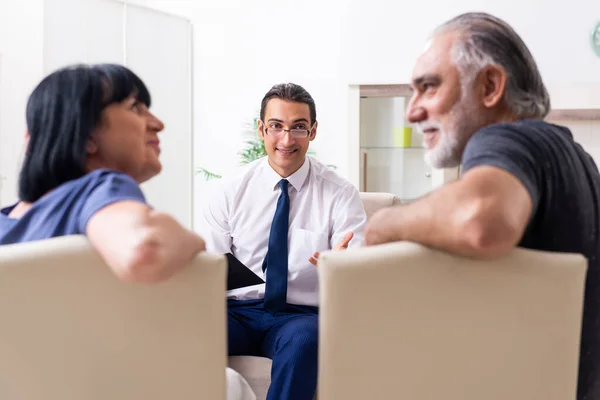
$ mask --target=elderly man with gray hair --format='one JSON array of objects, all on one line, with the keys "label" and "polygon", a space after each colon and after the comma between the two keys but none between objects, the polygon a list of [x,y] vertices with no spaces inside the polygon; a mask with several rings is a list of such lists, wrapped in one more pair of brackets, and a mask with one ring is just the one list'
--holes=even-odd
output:
[{"label": "elderly man with gray hair", "polygon": [[537,250],[580,253],[587,257],[589,263],[584,305],[578,389],[578,400],[600,399],[600,199],[600,175],[592,158],[574,139],[569,129],[543,121],[550,109],[549,96],[532,55],[517,33],[504,21],[485,13],[467,13],[451,19],[436,30],[414,66],[411,86],[414,90],[406,116],[423,133],[427,163],[436,168],[462,167],[461,178],[414,202],[382,210],[373,216],[366,228],[366,245],[405,240],[412,241],[460,255],[483,258],[501,256],[516,246]]}]

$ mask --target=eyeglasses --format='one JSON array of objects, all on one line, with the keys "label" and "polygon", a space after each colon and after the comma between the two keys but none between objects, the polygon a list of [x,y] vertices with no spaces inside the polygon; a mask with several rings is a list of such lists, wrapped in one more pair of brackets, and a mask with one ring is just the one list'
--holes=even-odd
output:
[{"label": "eyeglasses", "polygon": [[295,139],[300,139],[308,137],[314,128],[314,124],[310,129],[287,129],[279,128],[265,127],[265,133],[270,136],[275,138],[279,138],[283,136],[285,132],[290,132],[290,135]]}]

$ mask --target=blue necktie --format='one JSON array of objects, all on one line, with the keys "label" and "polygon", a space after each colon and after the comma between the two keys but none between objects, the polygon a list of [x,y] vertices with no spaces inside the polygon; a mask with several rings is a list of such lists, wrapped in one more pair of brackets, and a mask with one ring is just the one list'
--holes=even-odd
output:
[{"label": "blue necktie", "polygon": [[262,266],[264,272],[266,268],[266,284],[264,302],[264,306],[265,310],[271,313],[275,313],[285,308],[287,291],[288,263],[288,238],[289,216],[289,206],[288,181],[283,179],[278,183],[281,190],[271,227],[268,245],[268,250]]}]

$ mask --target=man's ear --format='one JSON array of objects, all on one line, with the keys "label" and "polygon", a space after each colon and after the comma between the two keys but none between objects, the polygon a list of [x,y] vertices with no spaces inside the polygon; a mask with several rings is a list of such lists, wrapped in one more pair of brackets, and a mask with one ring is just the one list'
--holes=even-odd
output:
[{"label": "man's ear", "polygon": [[312,141],[316,138],[317,132],[318,122],[315,122],[309,135],[309,140]]},{"label": "man's ear", "polygon": [[265,128],[262,120],[259,119],[257,125],[257,131],[258,137],[262,140],[264,140],[264,128]]},{"label": "man's ear", "polygon": [[478,90],[482,103],[486,108],[490,109],[495,107],[502,101],[506,88],[507,76],[505,71],[501,66],[491,65],[486,67],[479,73],[478,80]]}]

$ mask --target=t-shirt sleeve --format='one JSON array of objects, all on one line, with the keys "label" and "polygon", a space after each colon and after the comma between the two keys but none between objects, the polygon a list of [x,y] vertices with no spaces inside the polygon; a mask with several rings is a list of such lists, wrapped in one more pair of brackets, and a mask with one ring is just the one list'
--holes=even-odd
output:
[{"label": "t-shirt sleeve", "polygon": [[90,182],[90,187],[80,213],[78,224],[79,231],[85,235],[87,225],[91,217],[101,209],[113,203],[121,201],[136,201],[146,204],[146,200],[144,195],[136,181],[127,175],[115,172],[103,172]]},{"label": "t-shirt sleeve", "polygon": [[539,175],[540,168],[536,166],[536,156],[535,137],[520,131],[518,127],[510,125],[495,125],[483,129],[476,133],[469,141],[464,151],[462,162],[462,173],[479,166],[493,166],[504,170],[516,177],[525,187],[529,193],[532,200],[534,211],[537,207],[541,191],[541,179]]}]

